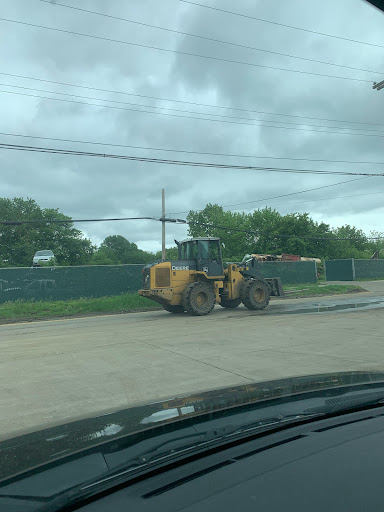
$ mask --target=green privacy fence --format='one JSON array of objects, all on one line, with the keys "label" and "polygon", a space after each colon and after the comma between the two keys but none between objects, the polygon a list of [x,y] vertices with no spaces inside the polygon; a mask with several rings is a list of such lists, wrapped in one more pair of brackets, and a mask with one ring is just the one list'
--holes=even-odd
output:
[{"label": "green privacy fence", "polygon": [[312,261],[301,261],[281,262],[275,261],[273,262],[261,262],[258,266],[263,277],[280,277],[283,284],[315,283],[317,280],[317,276],[316,263]]},{"label": "green privacy fence", "polygon": [[32,300],[45,300],[49,299],[60,300],[73,299],[83,297],[99,297],[137,291],[141,286],[143,265],[124,265],[108,266],[99,266],[59,267],[15,268],[8,268],[0,269],[0,303],[19,299]]},{"label": "green privacy fence", "polygon": [[354,259],[355,275],[355,279],[359,279],[384,278],[384,260],[358,260]]},{"label": "green privacy fence", "polygon": [[[102,265],[99,266],[57,267],[15,268],[0,268],[0,303],[21,299],[28,300],[61,300],[74,299],[82,297],[99,297],[119,294],[129,292],[135,293],[142,285],[142,269],[144,265],[118,265],[114,266]],[[314,262],[264,262],[259,265],[263,277],[281,277],[283,284],[316,282],[316,266]]]},{"label": "green privacy fence", "polygon": [[384,279],[384,260],[369,260],[348,259],[344,260],[331,260],[325,261],[325,272],[327,281],[351,281],[357,279]]},{"label": "green privacy fence", "polygon": [[325,261],[325,276],[327,281],[351,281],[355,279],[354,264],[354,259],[345,259],[343,260],[331,260]]}]

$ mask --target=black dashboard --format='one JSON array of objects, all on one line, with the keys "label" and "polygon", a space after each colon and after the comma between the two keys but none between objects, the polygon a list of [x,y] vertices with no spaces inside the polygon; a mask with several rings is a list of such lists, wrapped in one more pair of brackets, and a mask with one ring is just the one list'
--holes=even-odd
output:
[{"label": "black dashboard", "polygon": [[132,483],[83,506],[79,510],[84,512],[117,511],[133,510],[138,511],[215,511],[279,511],[283,510],[299,512],[336,511],[374,511],[383,509],[382,483],[384,472],[384,413],[382,407],[343,415],[281,430],[178,466]]}]

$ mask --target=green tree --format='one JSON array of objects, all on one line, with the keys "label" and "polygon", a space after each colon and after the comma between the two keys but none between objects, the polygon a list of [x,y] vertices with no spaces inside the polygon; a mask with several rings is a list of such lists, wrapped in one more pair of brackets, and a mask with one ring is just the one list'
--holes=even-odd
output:
[{"label": "green tree", "polygon": [[336,241],[332,241],[329,245],[329,248],[327,252],[327,258],[331,259],[360,258],[365,259],[371,256],[369,249],[369,243],[367,238],[363,231],[349,225],[345,225],[332,230],[332,237],[340,239]]},{"label": "green tree", "polygon": [[[169,260],[177,260],[178,258],[178,248],[176,247],[172,247],[170,248],[166,248],[166,259]],[[162,258],[162,251],[158,251],[154,256],[154,260],[161,260]]]},{"label": "green tree", "polygon": [[74,228],[70,218],[62,213],[57,209],[42,209],[33,199],[13,198],[15,199],[0,198],[0,220],[20,221],[25,220],[31,221],[38,220],[65,220],[69,221],[62,224],[51,223],[12,225],[0,225],[0,262],[9,266],[31,266],[33,256],[37,250],[52,250],[59,265],[81,265],[89,262],[93,253],[94,248],[90,240],[85,238],[81,232]]},{"label": "green tree", "polygon": [[[271,208],[255,210],[249,214],[226,211],[219,205],[208,204],[202,211],[190,211],[187,217],[189,224],[189,235],[194,237],[199,236],[206,236],[219,237],[225,246],[223,253],[224,258],[233,261],[239,258],[239,254],[262,253],[279,254],[283,253],[296,254],[306,257],[315,257],[332,259],[357,258],[368,258],[378,249],[384,250],[384,241],[370,242],[362,231],[352,226],[346,225],[332,230],[329,225],[323,222],[319,223],[312,219],[308,213],[294,213],[283,215]],[[331,240],[338,237],[342,240]],[[226,231],[225,227],[231,228]]]},{"label": "green tree", "polygon": [[138,264],[147,263],[155,259],[154,254],[144,251],[139,249],[135,243],[130,242],[124,237],[120,235],[113,235],[105,238],[97,251],[92,258],[92,264]]},{"label": "green tree", "polygon": [[384,233],[382,232],[377,231],[373,230],[369,234],[370,239],[368,243],[368,250],[370,254],[370,258],[377,250],[379,254],[379,258],[384,258]]},{"label": "green tree", "polygon": [[217,205],[208,204],[203,210],[198,212],[190,211],[187,217],[189,224],[189,236],[194,237],[207,236],[220,238],[223,245],[223,257],[226,258],[236,254],[246,253],[247,249],[255,238],[255,235],[223,229],[214,226],[224,226],[233,229],[250,229],[249,216],[243,213],[224,211],[222,207]]}]

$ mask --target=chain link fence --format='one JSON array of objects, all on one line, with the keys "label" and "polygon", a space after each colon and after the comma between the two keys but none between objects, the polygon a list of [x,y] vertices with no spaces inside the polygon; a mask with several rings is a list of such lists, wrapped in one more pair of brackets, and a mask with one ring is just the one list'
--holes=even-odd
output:
[{"label": "chain link fence", "polygon": [[0,303],[21,299],[28,300],[60,300],[75,299],[83,297],[98,297],[114,295],[129,292],[135,293],[141,286],[143,265],[122,265],[110,266],[99,266],[59,267],[15,268],[0,269]]},{"label": "chain link fence", "polygon": [[264,278],[276,277],[280,277],[283,284],[290,284],[313,283],[317,283],[317,273],[316,262],[312,261],[303,261],[281,262],[276,261],[272,262],[260,262],[258,267]]},{"label": "chain link fence", "polygon": [[[0,268],[0,303],[18,300],[60,300],[77,299],[83,297],[98,297],[116,295],[129,292],[136,293],[142,286],[142,270],[144,265],[113,265],[66,267]],[[316,282],[316,264],[312,262],[266,262],[258,264],[263,277],[281,277],[283,284],[308,283]]]},{"label": "chain link fence", "polygon": [[350,259],[343,260],[331,260],[325,261],[325,265],[326,281],[352,281],[358,279],[384,279],[384,260],[372,260]]}]

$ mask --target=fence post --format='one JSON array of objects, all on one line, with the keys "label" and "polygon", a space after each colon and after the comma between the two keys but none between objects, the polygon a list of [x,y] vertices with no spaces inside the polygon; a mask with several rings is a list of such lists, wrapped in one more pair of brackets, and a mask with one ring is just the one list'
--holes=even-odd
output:
[{"label": "fence post", "polygon": [[355,279],[355,262],[354,258],[351,259],[352,267],[352,275],[354,281]]}]

